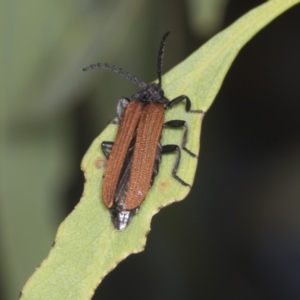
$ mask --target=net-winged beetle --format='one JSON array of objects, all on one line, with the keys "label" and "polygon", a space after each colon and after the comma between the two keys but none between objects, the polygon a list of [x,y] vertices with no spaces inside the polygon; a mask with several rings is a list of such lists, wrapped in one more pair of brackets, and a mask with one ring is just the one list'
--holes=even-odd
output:
[{"label": "net-winged beetle", "polygon": [[[188,128],[186,121],[182,120],[172,120],[164,123],[164,111],[185,100],[186,102],[185,108],[187,112],[198,113],[204,113],[200,110],[191,110],[191,104],[190,100],[186,95],[182,95],[170,100],[164,96],[164,92],[162,88],[162,67],[165,41],[170,32],[167,32],[162,38],[159,49],[157,70],[158,74],[158,83],[154,83],[148,84],[138,79],[120,68],[106,64],[99,63],[91,65],[83,69],[85,71],[97,68],[104,68],[116,72],[125,77],[143,89],[129,98],[121,98],[117,106],[117,112],[119,128],[114,142],[106,141],[102,142],[101,147],[104,154],[108,160],[102,187],[102,197],[105,205],[110,209],[112,216],[112,222],[117,230],[122,230],[126,228],[132,216],[136,214],[149,189],[152,185],[154,179],[158,172],[159,164],[163,153],[177,152],[177,156],[175,162],[172,172],[172,176],[182,185],[192,187],[176,175],[179,165],[181,154],[181,149],[185,150],[191,156],[197,158],[197,156],[185,147],[187,142]],[[171,144],[162,146],[160,142],[161,132],[163,127],[184,128],[184,132],[181,146]]]}]

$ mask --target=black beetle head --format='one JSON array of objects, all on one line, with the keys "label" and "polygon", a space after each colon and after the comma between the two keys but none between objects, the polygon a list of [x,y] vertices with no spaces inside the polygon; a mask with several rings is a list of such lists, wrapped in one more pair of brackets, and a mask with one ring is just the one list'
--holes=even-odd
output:
[{"label": "black beetle head", "polygon": [[164,97],[164,92],[160,85],[156,83],[152,83],[152,84],[147,85],[147,87],[132,96],[131,99],[135,101],[139,101],[147,103],[151,103],[153,102],[165,104],[169,101]]}]

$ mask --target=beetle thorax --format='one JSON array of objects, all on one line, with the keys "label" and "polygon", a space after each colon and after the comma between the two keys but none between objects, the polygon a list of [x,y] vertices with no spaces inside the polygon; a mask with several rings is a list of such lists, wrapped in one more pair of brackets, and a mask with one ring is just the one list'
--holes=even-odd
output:
[{"label": "beetle thorax", "polygon": [[149,84],[146,88],[139,92],[133,95],[132,98],[134,100],[140,101],[148,103],[155,102],[164,104],[168,102],[168,101],[164,96],[164,92],[160,85],[159,85],[155,83],[151,83],[153,84]]}]

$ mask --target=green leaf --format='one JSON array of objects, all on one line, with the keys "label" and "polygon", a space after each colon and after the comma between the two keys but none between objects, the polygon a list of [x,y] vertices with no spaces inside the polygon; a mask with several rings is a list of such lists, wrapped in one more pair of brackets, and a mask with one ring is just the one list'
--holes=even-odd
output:
[{"label": "green leaf", "polygon": [[[151,218],[162,207],[184,198],[190,189],[181,185],[172,178],[171,173],[174,162],[174,155],[170,154],[163,157],[160,172],[139,211],[126,230],[119,232],[115,230],[111,222],[110,214],[104,205],[100,197],[101,183],[106,161],[100,150],[100,143],[105,140],[113,140],[118,126],[110,125],[94,141],[83,159],[82,168],[85,174],[86,181],[82,198],[80,202],[59,228],[54,245],[48,257],[27,282],[22,292],[21,299],[86,299],[91,298],[95,289],[105,275],[109,272],[122,260],[132,253],[136,253],[143,250],[150,227]],[[261,29],[283,12],[300,1],[298,0],[272,0],[249,12],[225,30],[214,37],[184,61],[163,77],[163,85],[166,95],[170,99],[182,94],[188,95],[192,101],[192,108],[207,111],[212,103],[233,60],[244,44]],[[177,119],[185,119],[189,124],[188,148],[195,153],[199,153],[199,142],[202,114],[190,114],[185,112],[183,102],[166,113],[166,120]],[[183,152],[178,175],[188,183],[192,183],[198,161]],[[175,143],[180,143],[182,136],[182,130],[164,129],[162,140],[162,144]]]}]

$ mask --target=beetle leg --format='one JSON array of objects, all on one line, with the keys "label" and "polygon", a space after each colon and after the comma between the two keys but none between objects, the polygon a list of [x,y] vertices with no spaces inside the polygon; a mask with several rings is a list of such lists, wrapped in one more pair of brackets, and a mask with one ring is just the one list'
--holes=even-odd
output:
[{"label": "beetle leg", "polygon": [[166,109],[170,109],[171,108],[175,105],[185,100],[186,100],[186,110],[187,112],[196,113],[204,113],[204,111],[200,110],[191,110],[191,102],[188,96],[184,95],[181,95],[170,101],[166,104]]},{"label": "beetle leg", "polygon": [[118,119],[116,120],[112,120],[107,123],[109,124],[120,125],[120,120]]},{"label": "beetle leg", "polygon": [[110,153],[108,150],[111,150],[113,146],[114,142],[108,141],[103,141],[101,144],[101,148],[103,153],[108,160]]},{"label": "beetle leg", "polygon": [[[130,101],[130,99],[123,97],[118,101],[117,108],[117,115],[118,119],[116,120],[112,120],[108,123],[111,124],[120,125],[120,121],[122,120],[124,112],[126,107]],[[113,142],[105,141],[101,143],[101,147],[102,151],[106,158],[110,157],[109,156],[109,153],[108,149],[111,150],[113,145]]]},{"label": "beetle leg", "polygon": [[193,157],[197,158],[197,155],[192,152],[188,149],[186,147],[188,131],[188,126],[186,121],[182,120],[172,120],[165,123],[164,122],[164,127],[178,128],[183,127],[184,127],[184,132],[182,141],[181,145],[182,149],[186,151],[187,153]]},{"label": "beetle leg", "polygon": [[117,108],[117,120],[112,120],[107,123],[109,124],[120,125],[120,121],[122,120],[125,109],[130,101],[130,99],[123,97],[118,101]]},{"label": "beetle leg", "polygon": [[178,145],[170,144],[168,145],[166,145],[162,146],[162,152],[160,153],[170,153],[175,151],[177,152],[177,156],[175,162],[172,172],[172,176],[179,182],[182,184],[182,185],[191,187],[191,185],[182,180],[177,174],[178,167],[180,162],[181,154],[181,150],[179,146]]},{"label": "beetle leg", "polygon": [[117,107],[116,111],[117,109],[117,116],[120,122],[120,120],[122,120],[124,112],[126,107],[130,101],[130,99],[124,97],[122,98],[118,101]]}]

